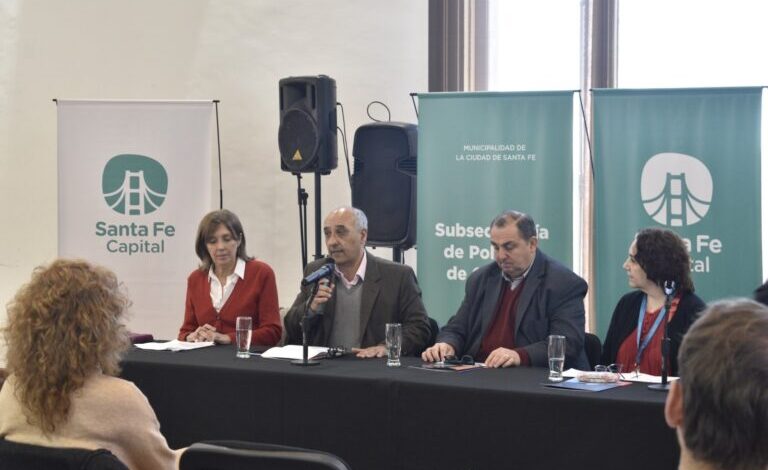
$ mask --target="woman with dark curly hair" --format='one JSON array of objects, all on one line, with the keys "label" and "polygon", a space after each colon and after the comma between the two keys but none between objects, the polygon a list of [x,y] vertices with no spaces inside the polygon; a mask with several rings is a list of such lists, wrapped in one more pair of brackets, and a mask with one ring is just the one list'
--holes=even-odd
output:
[{"label": "woman with dark curly hair", "polygon": [[671,345],[667,370],[673,375],[677,375],[677,353],[684,335],[705,306],[704,302],[694,294],[694,286],[690,276],[690,258],[683,240],[672,231],[658,228],[647,228],[638,233],[629,248],[629,254],[623,265],[628,277],[629,286],[638,289],[623,296],[616,305],[603,347],[602,364],[620,363],[625,371],[635,371],[655,375],[661,375],[661,343],[664,332],[665,294],[664,287],[665,281],[672,281],[675,287],[670,309],[666,318]]},{"label": "woman with dark curly hair", "polygon": [[30,282],[22,287],[8,305],[8,324],[3,330],[7,348],[7,367],[10,374],[0,391],[0,436],[10,441],[49,447],[104,448],[109,450],[131,469],[171,469],[176,467],[177,453],[170,449],[160,431],[158,421],[147,399],[133,383],[118,378],[120,356],[128,347],[127,333],[121,319],[128,302],[112,272],[83,261],[61,259],[34,271]]}]

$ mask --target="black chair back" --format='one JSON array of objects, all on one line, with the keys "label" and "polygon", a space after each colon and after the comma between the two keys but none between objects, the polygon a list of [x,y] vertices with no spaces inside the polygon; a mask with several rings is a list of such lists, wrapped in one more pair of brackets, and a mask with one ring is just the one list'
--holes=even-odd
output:
[{"label": "black chair back", "polygon": [[591,333],[585,333],[584,347],[591,370],[594,370],[595,366],[599,364],[602,352],[602,345],[599,337]]},{"label": "black chair back", "polygon": [[238,441],[205,441],[193,444],[181,455],[179,470],[324,470],[351,470],[349,466],[340,458],[330,453],[286,446]]},{"label": "black chair back", "polygon": [[17,443],[0,438],[0,468],[7,470],[51,469],[64,470],[129,470],[115,455],[105,449],[92,450],[79,448],[57,448]]}]

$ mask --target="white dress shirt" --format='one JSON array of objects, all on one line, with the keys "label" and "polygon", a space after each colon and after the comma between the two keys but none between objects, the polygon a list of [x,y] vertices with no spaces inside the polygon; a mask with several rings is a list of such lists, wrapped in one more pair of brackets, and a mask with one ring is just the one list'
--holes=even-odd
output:
[{"label": "white dress shirt", "polygon": [[363,255],[362,260],[358,269],[352,281],[347,280],[341,271],[336,266],[335,270],[336,276],[341,279],[344,286],[348,289],[356,285],[360,282],[364,282],[365,273],[367,266],[367,252],[363,249]]},{"label": "white dress shirt", "polygon": [[213,265],[209,270],[210,294],[213,306],[218,313],[230,296],[239,278],[240,279],[244,279],[246,262],[242,259],[238,257],[235,268],[233,273],[227,277],[223,287],[215,274]]}]

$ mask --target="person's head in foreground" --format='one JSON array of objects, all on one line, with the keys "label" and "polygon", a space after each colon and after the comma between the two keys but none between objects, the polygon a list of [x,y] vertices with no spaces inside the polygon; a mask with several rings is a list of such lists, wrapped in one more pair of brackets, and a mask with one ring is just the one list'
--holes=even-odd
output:
[{"label": "person's head in foreground", "polygon": [[115,275],[110,271],[81,260],[59,259],[46,266],[36,268],[30,281],[18,291],[7,307],[8,323],[4,330],[7,352],[7,366],[9,373],[15,377],[16,393],[30,424],[40,428],[46,434],[54,432],[59,424],[66,422],[70,409],[72,394],[82,387],[89,376],[95,373],[114,375],[119,374],[119,361],[122,353],[128,346],[127,332],[120,319],[128,303],[128,299],[121,291]]},{"label": "person's head in foreground", "polygon": [[718,302],[709,306],[686,334],[679,353],[679,381],[672,382],[665,408],[666,422],[676,429],[681,449],[680,469],[705,468],[723,470],[765,470],[768,466],[768,308],[751,300],[739,299]]}]

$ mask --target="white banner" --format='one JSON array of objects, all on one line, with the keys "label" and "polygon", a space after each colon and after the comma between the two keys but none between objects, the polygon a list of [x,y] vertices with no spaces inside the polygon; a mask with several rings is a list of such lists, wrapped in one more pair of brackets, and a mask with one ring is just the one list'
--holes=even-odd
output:
[{"label": "white banner", "polygon": [[194,243],[198,222],[211,206],[211,160],[213,155],[215,123],[214,104],[210,101],[175,102],[117,101],[78,101],[58,100],[58,256],[83,258],[112,269],[126,286],[133,304],[128,318],[129,329],[134,332],[151,333],[157,338],[174,339],[183,318],[187,275],[197,266]]}]

